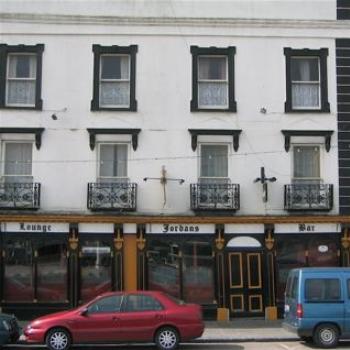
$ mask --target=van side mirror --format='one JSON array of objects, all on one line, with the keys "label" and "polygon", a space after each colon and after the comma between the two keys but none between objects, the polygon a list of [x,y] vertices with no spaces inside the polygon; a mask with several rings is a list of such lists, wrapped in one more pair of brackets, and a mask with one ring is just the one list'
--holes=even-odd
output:
[{"label": "van side mirror", "polygon": [[80,311],[80,315],[83,316],[87,316],[88,312],[88,308],[84,308]]}]

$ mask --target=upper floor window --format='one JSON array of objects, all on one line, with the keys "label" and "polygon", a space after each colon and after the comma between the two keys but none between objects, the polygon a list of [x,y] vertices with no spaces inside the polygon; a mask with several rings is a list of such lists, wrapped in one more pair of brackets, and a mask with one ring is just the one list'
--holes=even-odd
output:
[{"label": "upper floor window", "polygon": [[0,74],[0,83],[1,87],[0,100],[0,107],[4,108],[19,108],[42,109],[41,90],[42,55],[44,49],[44,45],[40,44],[33,46],[17,45],[19,46],[11,46],[4,44],[0,46],[0,63],[1,67]]},{"label": "upper floor window", "polygon": [[126,143],[111,144],[105,143],[106,144],[101,143],[103,144],[99,144],[99,182],[128,182],[127,173],[127,168],[128,146]]},{"label": "upper floor window", "polygon": [[3,142],[3,176],[5,182],[20,183],[33,181],[32,172],[32,154],[33,144],[30,142]]},{"label": "upper floor window", "polygon": [[321,179],[320,172],[320,146],[316,145],[295,145],[293,148],[293,156],[294,160],[293,162],[294,166],[293,173],[293,183],[320,183]]},{"label": "upper floor window", "polygon": [[200,144],[200,182],[203,184],[207,183],[226,184],[229,182],[228,175],[228,144]]},{"label": "upper floor window", "polygon": [[125,47],[117,46],[107,46],[93,45],[94,59],[94,75],[93,98],[91,105],[91,110],[115,110],[136,111],[135,88],[135,79],[136,59],[137,45]]},{"label": "upper floor window", "polygon": [[327,76],[327,63],[328,49],[312,50],[306,49],[298,50],[294,50],[290,48],[285,48],[284,53],[286,57],[286,93],[287,99],[285,105],[285,112],[329,112],[330,110],[328,99]]},{"label": "upper floor window", "polygon": [[191,111],[227,111],[236,112],[236,103],[234,99],[234,61],[235,47],[221,48],[200,48],[196,46],[191,46],[192,60],[192,92]]}]

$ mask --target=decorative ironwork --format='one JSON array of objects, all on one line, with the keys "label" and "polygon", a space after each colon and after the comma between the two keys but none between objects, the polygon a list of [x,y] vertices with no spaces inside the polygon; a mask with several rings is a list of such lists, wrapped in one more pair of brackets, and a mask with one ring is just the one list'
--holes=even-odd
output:
[{"label": "decorative ironwork", "polygon": [[199,183],[190,185],[191,199],[191,210],[238,210],[240,206],[240,190],[239,184],[202,184]]},{"label": "decorative ironwork", "polygon": [[136,211],[136,201],[137,183],[88,183],[88,201],[87,205],[89,210],[105,210]]},{"label": "decorative ironwork", "polygon": [[40,183],[8,183],[0,183],[0,209],[40,209],[40,191],[41,187]]},{"label": "decorative ironwork", "polygon": [[288,185],[285,185],[285,210],[323,210],[328,211],[332,209],[333,205],[333,184],[292,184]]}]

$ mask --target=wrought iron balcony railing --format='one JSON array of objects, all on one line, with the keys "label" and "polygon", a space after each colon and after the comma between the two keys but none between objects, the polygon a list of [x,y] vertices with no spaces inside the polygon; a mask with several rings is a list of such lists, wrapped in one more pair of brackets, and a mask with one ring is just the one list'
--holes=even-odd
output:
[{"label": "wrought iron balcony railing", "polygon": [[240,205],[240,189],[239,184],[221,184],[223,183],[215,184],[204,184],[199,183],[190,185],[191,205],[191,210],[229,210],[234,211],[239,209]]},{"label": "wrought iron balcony railing", "polygon": [[285,186],[284,197],[284,205],[286,210],[321,210],[328,211],[332,209],[333,205],[333,184],[290,184]]},{"label": "wrought iron balcony railing", "polygon": [[136,211],[136,205],[137,183],[126,183],[88,183],[88,199],[87,205],[88,209],[95,211],[102,210],[115,210]]},{"label": "wrought iron balcony railing", "polygon": [[0,184],[0,209],[13,210],[28,209],[32,209],[32,210],[40,208],[40,197],[41,183],[8,183],[4,182]]}]

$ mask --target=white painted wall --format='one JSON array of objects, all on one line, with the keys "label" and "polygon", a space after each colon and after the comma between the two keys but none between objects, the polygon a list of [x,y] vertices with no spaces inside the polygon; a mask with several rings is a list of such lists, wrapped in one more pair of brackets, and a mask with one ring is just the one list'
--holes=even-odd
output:
[{"label": "white painted wall", "polygon": [[[322,174],[326,183],[333,183],[335,187],[334,209],[331,214],[338,213],[338,187],[335,49],[334,38],[350,34],[350,30],[330,20],[335,19],[335,1],[228,1],[222,3],[206,1],[171,1],[146,1],[128,1],[101,1],[97,2],[89,1],[45,1],[45,5],[41,2],[6,1],[0,0],[3,13],[70,14],[86,14],[116,16],[193,17],[207,17],[206,20],[176,26],[173,22],[163,26],[160,20],[152,26],[144,22],[133,25],[122,24],[93,20],[83,25],[87,17],[82,16],[69,22],[62,17],[39,22],[37,17],[17,22],[18,15],[5,19],[1,27],[1,42],[11,45],[44,43],[42,89],[43,111],[0,110],[0,125],[4,127],[45,127],[40,151],[34,150],[33,172],[35,180],[42,183],[42,212],[86,212],[87,183],[96,180],[96,151],[90,151],[87,128],[141,128],[138,151],[130,151],[129,175],[131,181],[138,184],[138,214],[191,214],[189,185],[198,181],[198,152],[192,152],[189,128],[208,129],[242,129],[238,153],[233,151],[230,163],[230,175],[232,182],[241,184],[241,209],[239,215],[283,215],[283,185],[291,182],[291,153],[285,153],[282,129],[334,130],[331,151],[323,154]],[[109,45],[138,45],[136,83],[137,112],[91,112],[93,65],[92,44]],[[191,45],[224,47],[235,46],[235,84],[237,107],[237,113],[190,113],[191,87]],[[325,47],[329,49],[328,66],[328,90],[331,114],[285,114],[285,64],[284,47],[317,49]],[[269,202],[264,204],[261,199],[261,185],[252,183],[260,174],[260,166],[265,166],[267,176],[277,176],[277,181],[269,186]],[[163,207],[163,189],[159,182],[153,181],[144,182],[143,177],[160,177],[161,165],[165,165],[169,177],[186,179],[184,184],[169,182],[166,188],[167,201]],[[247,19],[235,25],[218,25],[220,17],[231,17]],[[293,22],[269,21],[269,19],[310,19],[300,27]],[[59,118],[55,121],[50,118],[53,112]],[[259,113],[262,107],[266,108],[267,114]],[[260,22],[249,18],[266,18]]]}]

